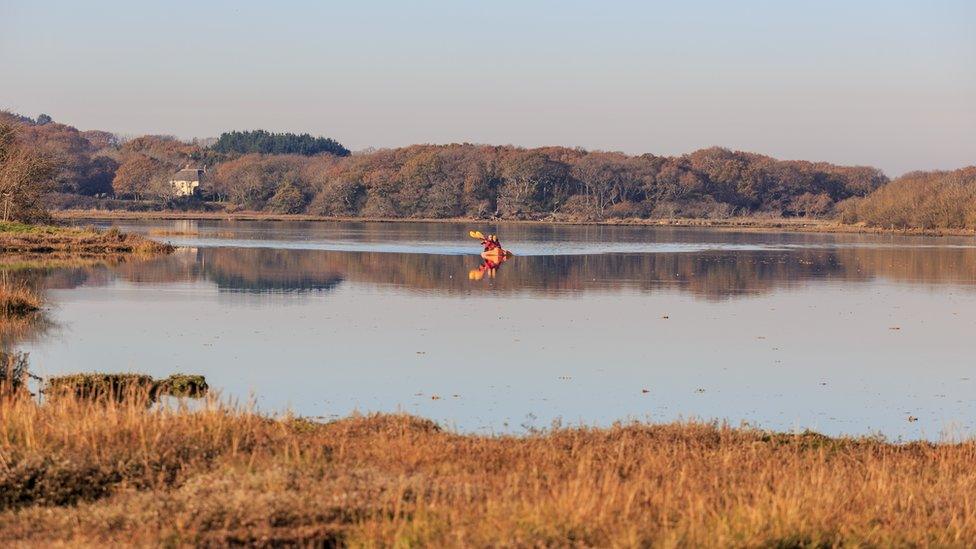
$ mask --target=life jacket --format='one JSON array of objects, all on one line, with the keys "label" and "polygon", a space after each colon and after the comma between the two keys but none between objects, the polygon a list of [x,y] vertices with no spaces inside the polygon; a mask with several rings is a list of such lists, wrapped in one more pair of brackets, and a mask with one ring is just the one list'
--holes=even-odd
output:
[{"label": "life jacket", "polygon": [[501,247],[500,242],[494,241],[488,239],[484,239],[482,242],[484,250],[482,251],[489,251]]}]

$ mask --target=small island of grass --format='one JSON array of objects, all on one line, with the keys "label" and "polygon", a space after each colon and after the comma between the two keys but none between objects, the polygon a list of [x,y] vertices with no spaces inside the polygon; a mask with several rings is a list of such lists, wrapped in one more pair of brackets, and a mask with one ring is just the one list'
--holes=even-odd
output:
[{"label": "small island of grass", "polygon": [[75,255],[83,257],[106,255],[155,255],[173,252],[173,247],[138,235],[123,233],[116,229],[102,230],[49,225],[36,225],[17,222],[0,222],[0,253],[13,254],[44,254]]}]

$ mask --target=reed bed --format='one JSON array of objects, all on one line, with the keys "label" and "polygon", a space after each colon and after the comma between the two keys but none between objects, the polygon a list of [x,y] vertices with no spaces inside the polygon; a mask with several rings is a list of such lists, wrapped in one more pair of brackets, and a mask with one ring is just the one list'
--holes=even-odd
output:
[{"label": "reed bed", "polygon": [[632,424],[601,428],[556,428],[519,437],[463,435],[446,431],[426,420],[404,415],[355,416],[324,424],[291,417],[272,418],[211,400],[196,408],[58,399],[41,405],[29,398],[11,398],[0,404],[0,544],[93,546],[106,544],[223,546],[227,544],[349,546],[654,546],[792,547],[926,545],[971,547],[976,541],[976,443],[890,443],[874,438],[830,438],[812,433],[791,435],[702,423]]}]

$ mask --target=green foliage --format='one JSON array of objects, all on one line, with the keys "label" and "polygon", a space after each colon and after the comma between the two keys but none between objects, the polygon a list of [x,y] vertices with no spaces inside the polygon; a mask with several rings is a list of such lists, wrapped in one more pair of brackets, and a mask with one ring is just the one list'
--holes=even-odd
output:
[{"label": "green foliage", "polygon": [[167,378],[156,382],[155,391],[157,395],[165,395],[177,397],[183,397],[198,398],[206,395],[209,388],[204,376],[200,375],[180,374],[173,374]]},{"label": "green foliage", "polygon": [[147,399],[155,387],[155,381],[151,376],[140,374],[128,373],[108,374],[92,373],[90,374],[76,374],[51,377],[47,379],[43,392],[50,398],[63,397],[69,396],[81,399],[94,400],[110,400],[119,402],[136,395],[141,395]]},{"label": "green foliage", "polygon": [[332,138],[314,137],[309,134],[273,133],[263,130],[253,131],[235,131],[223,133],[211,148],[217,152],[226,154],[230,153],[243,154],[253,153],[268,154],[294,154],[308,156],[324,153],[328,153],[338,156],[348,156],[351,152]]}]

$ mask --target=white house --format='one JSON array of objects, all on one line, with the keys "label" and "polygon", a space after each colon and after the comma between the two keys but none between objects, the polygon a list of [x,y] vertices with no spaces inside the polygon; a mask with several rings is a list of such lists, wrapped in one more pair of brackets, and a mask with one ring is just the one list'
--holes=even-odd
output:
[{"label": "white house", "polygon": [[170,183],[173,187],[176,195],[180,197],[191,196],[195,194],[202,181],[204,173],[204,169],[192,168],[187,166],[172,176]]}]

